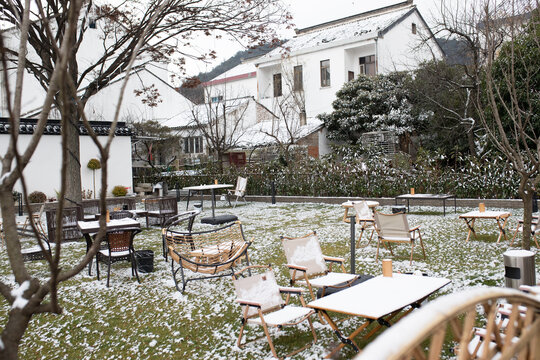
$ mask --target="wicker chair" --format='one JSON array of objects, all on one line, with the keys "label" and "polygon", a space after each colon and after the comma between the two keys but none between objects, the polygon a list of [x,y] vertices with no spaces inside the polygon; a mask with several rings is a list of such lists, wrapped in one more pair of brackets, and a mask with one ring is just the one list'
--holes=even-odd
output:
[{"label": "wicker chair", "polygon": [[[161,198],[149,198],[145,200],[145,209],[147,212],[146,218],[147,226],[156,225],[160,225],[162,228],[166,220],[178,214],[178,204],[175,197],[165,197]],[[151,218],[154,221],[150,221]]]},{"label": "wicker chair", "polygon": [[[237,343],[237,347],[243,347],[242,340],[246,324],[252,324],[262,326],[271,350],[274,357],[279,358],[275,348],[268,327],[274,327],[280,329],[285,326],[296,326],[307,320],[313,336],[313,344],[317,339],[316,334],[310,317],[316,312],[312,309],[306,308],[301,289],[285,287],[279,287],[270,266],[249,266],[233,274],[233,282],[235,289],[237,298],[236,302],[242,306],[242,318],[240,331]],[[288,305],[290,295],[298,295],[302,306],[298,306]],[[311,346],[312,342],[286,355],[286,357],[290,357]],[[256,269],[265,271],[258,274],[251,275],[251,272]],[[244,273],[248,271],[251,276],[245,278]],[[282,294],[287,294],[286,301],[283,301]]]},{"label": "wicker chair", "polygon": [[133,240],[136,234],[142,231],[138,228],[127,228],[122,230],[107,232],[106,235],[105,240],[107,244],[107,249],[100,249],[96,254],[97,279],[100,280],[99,262],[103,262],[108,265],[107,280],[107,286],[109,288],[111,264],[120,261],[127,261],[131,262],[132,276],[135,275],[139,284],[140,281],[137,270],[137,262],[133,245]]},{"label": "wicker chair", "polygon": [[45,258],[45,254],[44,251],[51,255],[51,247],[48,239],[46,235],[42,233],[38,233],[38,238],[34,238],[38,243],[40,240],[43,247],[43,251],[39,244],[38,244],[29,248],[22,249],[21,252],[23,257],[23,261],[30,261],[41,260]]},{"label": "wicker chair", "polygon": [[[83,237],[77,226],[77,221],[83,220],[82,208],[77,206],[78,207],[67,207],[63,209],[62,224],[63,222],[62,231],[62,241],[77,240]],[[57,208],[46,210],[47,234],[49,240],[54,242],[56,237],[56,226]]]},{"label": "wicker chair", "polygon": [[[241,223],[237,221],[223,227],[207,231],[191,232],[169,231],[166,240],[169,244],[169,254],[173,261],[171,261],[171,270],[174,282],[178,291],[184,292],[186,286],[189,281],[207,279],[232,275],[234,272],[234,266],[243,260],[249,265],[249,261],[247,251],[251,243],[245,240],[242,228]],[[188,278],[183,269],[189,270],[193,273],[205,275]],[[182,289],[180,289],[177,274],[180,270]],[[175,269],[175,264],[179,265]]]},{"label": "wicker chair", "polygon": [[162,229],[162,236],[163,256],[167,262],[168,258],[169,246],[173,244],[173,238],[178,232],[181,225],[186,225],[186,231],[181,231],[182,235],[180,236],[185,236],[191,233],[195,218],[200,212],[200,210],[193,210],[191,211],[186,211],[166,220]]}]

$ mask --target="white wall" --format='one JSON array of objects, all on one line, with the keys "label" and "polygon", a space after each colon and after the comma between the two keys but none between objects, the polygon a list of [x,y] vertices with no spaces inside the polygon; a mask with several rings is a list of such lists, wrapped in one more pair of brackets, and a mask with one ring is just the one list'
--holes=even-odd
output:
[{"label": "white wall", "polygon": [[[416,68],[420,62],[433,59],[432,50],[439,59],[443,57],[440,50],[433,40],[428,41],[429,46],[422,44],[421,40],[422,36],[427,37],[428,31],[416,12],[412,14],[388,31],[383,38],[378,40],[378,69],[379,73],[386,73],[394,71],[412,70]],[[417,34],[412,34],[411,29],[412,22],[417,25]]]},{"label": "white wall", "polygon": [[[56,191],[60,191],[61,177],[60,171],[61,163],[61,148],[59,135],[43,135],[34,155],[24,172],[28,191],[42,191],[49,197],[56,197]],[[131,138],[127,136],[116,136],[111,144],[108,174],[108,194],[115,185],[122,185],[130,188],[129,193],[133,193],[131,157]],[[86,165],[91,158],[98,158],[98,151],[89,136],[80,136],[81,175],[82,189],[87,190],[93,190],[92,170],[88,169]],[[9,141],[9,134],[0,134],[0,154],[5,154]],[[32,135],[19,135],[19,151],[26,149]],[[101,170],[96,170],[96,192],[101,188]],[[100,141],[106,141],[106,136],[99,136]],[[18,183],[14,190],[21,191],[21,187]]]}]

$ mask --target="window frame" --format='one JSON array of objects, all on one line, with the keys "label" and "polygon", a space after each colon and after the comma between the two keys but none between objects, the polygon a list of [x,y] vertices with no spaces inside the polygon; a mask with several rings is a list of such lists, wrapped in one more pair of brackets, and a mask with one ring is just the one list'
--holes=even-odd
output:
[{"label": "window frame", "polygon": [[303,91],[303,65],[297,65],[293,67],[293,91]]},{"label": "window frame", "polygon": [[320,61],[320,86],[323,87],[330,87],[331,85],[330,59],[326,59]]},{"label": "window frame", "polygon": [[281,73],[274,73],[272,79],[273,77],[273,97],[279,97],[283,95],[282,86],[282,77]]},{"label": "window frame", "polygon": [[[359,57],[359,73],[363,75],[369,76],[373,76],[377,74],[376,63],[376,59],[375,55],[366,55],[368,56]],[[371,68],[372,72],[370,70]]]}]

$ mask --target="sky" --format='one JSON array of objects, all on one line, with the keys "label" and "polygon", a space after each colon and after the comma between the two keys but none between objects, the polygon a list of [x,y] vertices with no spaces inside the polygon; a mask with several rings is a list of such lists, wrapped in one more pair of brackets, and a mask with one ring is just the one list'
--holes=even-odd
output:
[{"label": "sky", "polygon": [[[398,3],[405,1],[403,0],[282,0],[292,15],[294,27],[300,29],[333,20]],[[199,61],[187,61],[187,74],[190,76],[196,75],[200,72],[205,72],[209,71],[223,61],[234,55],[237,51],[244,50],[240,45],[223,38],[218,40],[205,39],[198,42],[202,52],[206,48],[216,49],[217,55],[217,59],[211,63],[206,63]],[[440,0],[414,0],[412,4],[415,4],[424,18],[429,24],[432,17],[436,14]],[[290,33],[283,35],[290,38],[295,34],[292,30]]]}]

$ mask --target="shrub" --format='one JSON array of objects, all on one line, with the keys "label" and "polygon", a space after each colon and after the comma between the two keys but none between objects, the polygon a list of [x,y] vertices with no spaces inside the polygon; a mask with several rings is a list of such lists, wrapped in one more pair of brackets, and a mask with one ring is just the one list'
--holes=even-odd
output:
[{"label": "shrub", "polygon": [[88,168],[92,170],[96,170],[101,168],[100,160],[93,158],[91,159],[90,159],[87,165]]},{"label": "shrub", "polygon": [[112,194],[117,197],[124,196],[128,195],[127,194],[127,188],[121,185],[116,185],[112,190]]},{"label": "shrub", "polygon": [[41,203],[46,202],[47,198],[45,194],[43,192],[39,191],[35,191],[31,193],[30,193],[28,197],[29,202],[32,203]]}]

